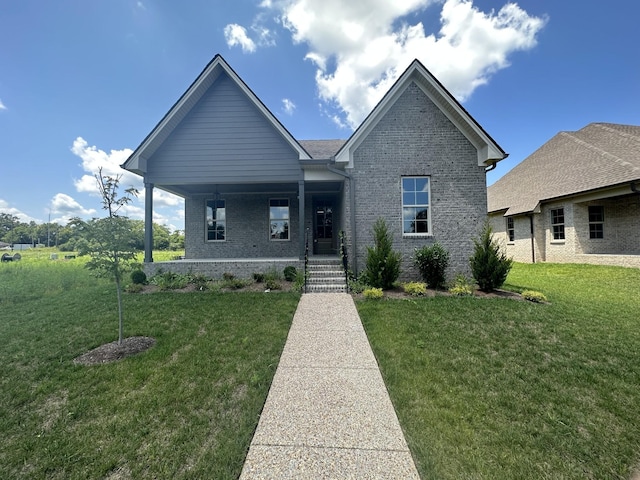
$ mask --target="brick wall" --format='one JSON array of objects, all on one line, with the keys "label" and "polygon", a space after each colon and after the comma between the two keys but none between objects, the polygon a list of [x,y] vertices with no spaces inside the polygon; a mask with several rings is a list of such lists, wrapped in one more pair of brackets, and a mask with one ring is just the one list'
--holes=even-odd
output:
[{"label": "brick wall", "polygon": [[[220,200],[225,200],[226,216],[226,241],[208,242],[205,237],[205,219],[206,201],[212,197],[198,196],[185,199],[185,255],[187,259],[255,258],[299,257],[298,230],[298,206],[297,195],[288,193],[280,195],[237,194],[220,196]],[[271,241],[269,237],[269,202],[270,198],[288,198],[290,209],[290,241]]]},{"label": "brick wall", "polygon": [[[486,218],[486,182],[484,168],[477,165],[477,150],[428,98],[415,83],[411,83],[354,153],[354,174],[356,185],[356,222],[358,249],[358,262],[361,270],[365,264],[366,245],[373,245],[371,227],[377,218],[383,217],[394,237],[394,248],[403,254],[402,279],[419,278],[412,259],[415,248],[438,241],[450,252],[449,278],[457,272],[469,274],[469,258],[473,251],[473,242]],[[432,234],[427,237],[402,237],[401,177],[429,175],[431,179],[430,213],[432,217]],[[348,198],[349,182],[345,182],[345,198]],[[344,218],[350,218],[347,206]]]},{"label": "brick wall", "polygon": [[300,261],[296,258],[289,259],[259,260],[231,260],[227,261],[223,260],[214,261],[210,260],[193,261],[187,260],[148,263],[144,264],[144,272],[150,277],[161,271],[165,272],[169,271],[180,274],[193,274],[198,273],[214,279],[221,279],[224,273],[231,273],[237,278],[252,279],[253,273],[265,273],[274,270],[282,274],[286,266],[293,266],[300,271],[304,271],[304,261]]}]

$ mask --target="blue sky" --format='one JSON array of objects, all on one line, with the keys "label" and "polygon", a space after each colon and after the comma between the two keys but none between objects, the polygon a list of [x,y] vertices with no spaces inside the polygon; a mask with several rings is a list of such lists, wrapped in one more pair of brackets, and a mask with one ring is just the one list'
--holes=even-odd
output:
[{"label": "blue sky", "polygon": [[[186,0],[180,3],[167,0],[0,0],[0,211],[16,215],[23,221],[66,221],[72,216],[103,216],[92,176],[99,166],[112,175],[218,52],[297,139],[346,138],[414,57],[420,59],[511,156],[487,175],[489,185],[560,131],[576,130],[594,121],[640,125],[640,28],[640,2],[633,0],[592,1],[522,0],[515,4],[497,0],[355,0],[248,0],[224,1]],[[154,197],[156,221],[176,228],[183,228],[183,201],[167,194]],[[132,218],[143,218],[142,201],[132,204],[127,213]],[[124,175],[123,186],[142,186],[136,176]]]}]

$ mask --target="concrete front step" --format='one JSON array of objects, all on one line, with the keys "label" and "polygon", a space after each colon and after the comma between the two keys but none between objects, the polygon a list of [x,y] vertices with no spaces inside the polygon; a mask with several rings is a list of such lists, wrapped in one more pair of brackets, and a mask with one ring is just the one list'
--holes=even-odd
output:
[{"label": "concrete front step", "polygon": [[342,263],[340,259],[309,259],[307,274],[307,293],[337,293],[348,292],[343,269],[342,271]]},{"label": "concrete front step", "polygon": [[347,289],[346,285],[333,285],[311,284],[307,284],[307,293],[346,293]]}]

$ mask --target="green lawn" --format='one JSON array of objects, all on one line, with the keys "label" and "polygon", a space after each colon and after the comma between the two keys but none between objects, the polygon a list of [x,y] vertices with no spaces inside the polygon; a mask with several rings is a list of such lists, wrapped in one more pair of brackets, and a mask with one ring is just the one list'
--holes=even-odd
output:
[{"label": "green lawn", "polygon": [[640,270],[578,265],[516,264],[509,276],[507,288],[514,290],[532,289],[544,292],[551,303],[546,305],[503,299],[436,297],[431,299],[363,301],[357,305],[421,476],[426,479],[567,479],[571,478],[630,479],[640,466]]},{"label": "green lawn", "polygon": [[89,367],[75,365],[71,360],[90,349],[117,339],[117,316],[114,284],[91,277],[82,267],[82,259],[53,261],[26,254],[21,262],[0,264],[0,478],[51,479],[122,478],[237,478],[239,474],[280,356],[299,296],[291,293],[168,293],[125,295],[125,336],[141,335],[154,337],[158,343],[147,352],[113,364]]}]

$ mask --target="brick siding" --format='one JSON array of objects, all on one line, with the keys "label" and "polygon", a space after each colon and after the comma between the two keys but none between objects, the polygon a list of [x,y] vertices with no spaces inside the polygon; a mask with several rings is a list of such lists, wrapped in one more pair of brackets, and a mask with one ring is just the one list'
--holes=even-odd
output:
[{"label": "brick siding", "polygon": [[[484,167],[478,166],[476,149],[415,83],[411,83],[355,151],[353,173],[356,189],[356,221],[359,270],[365,266],[366,246],[373,243],[371,228],[378,217],[384,218],[394,238],[394,248],[403,254],[401,279],[417,279],[419,275],[413,264],[413,254],[415,249],[438,241],[450,252],[449,279],[457,272],[470,274],[469,259],[473,251],[473,242],[486,218],[486,183]],[[431,179],[430,213],[432,220],[432,235],[425,237],[402,237],[401,176],[419,176],[428,175]],[[349,183],[345,181],[345,198],[348,198]],[[348,218],[348,206],[343,213]]]}]

